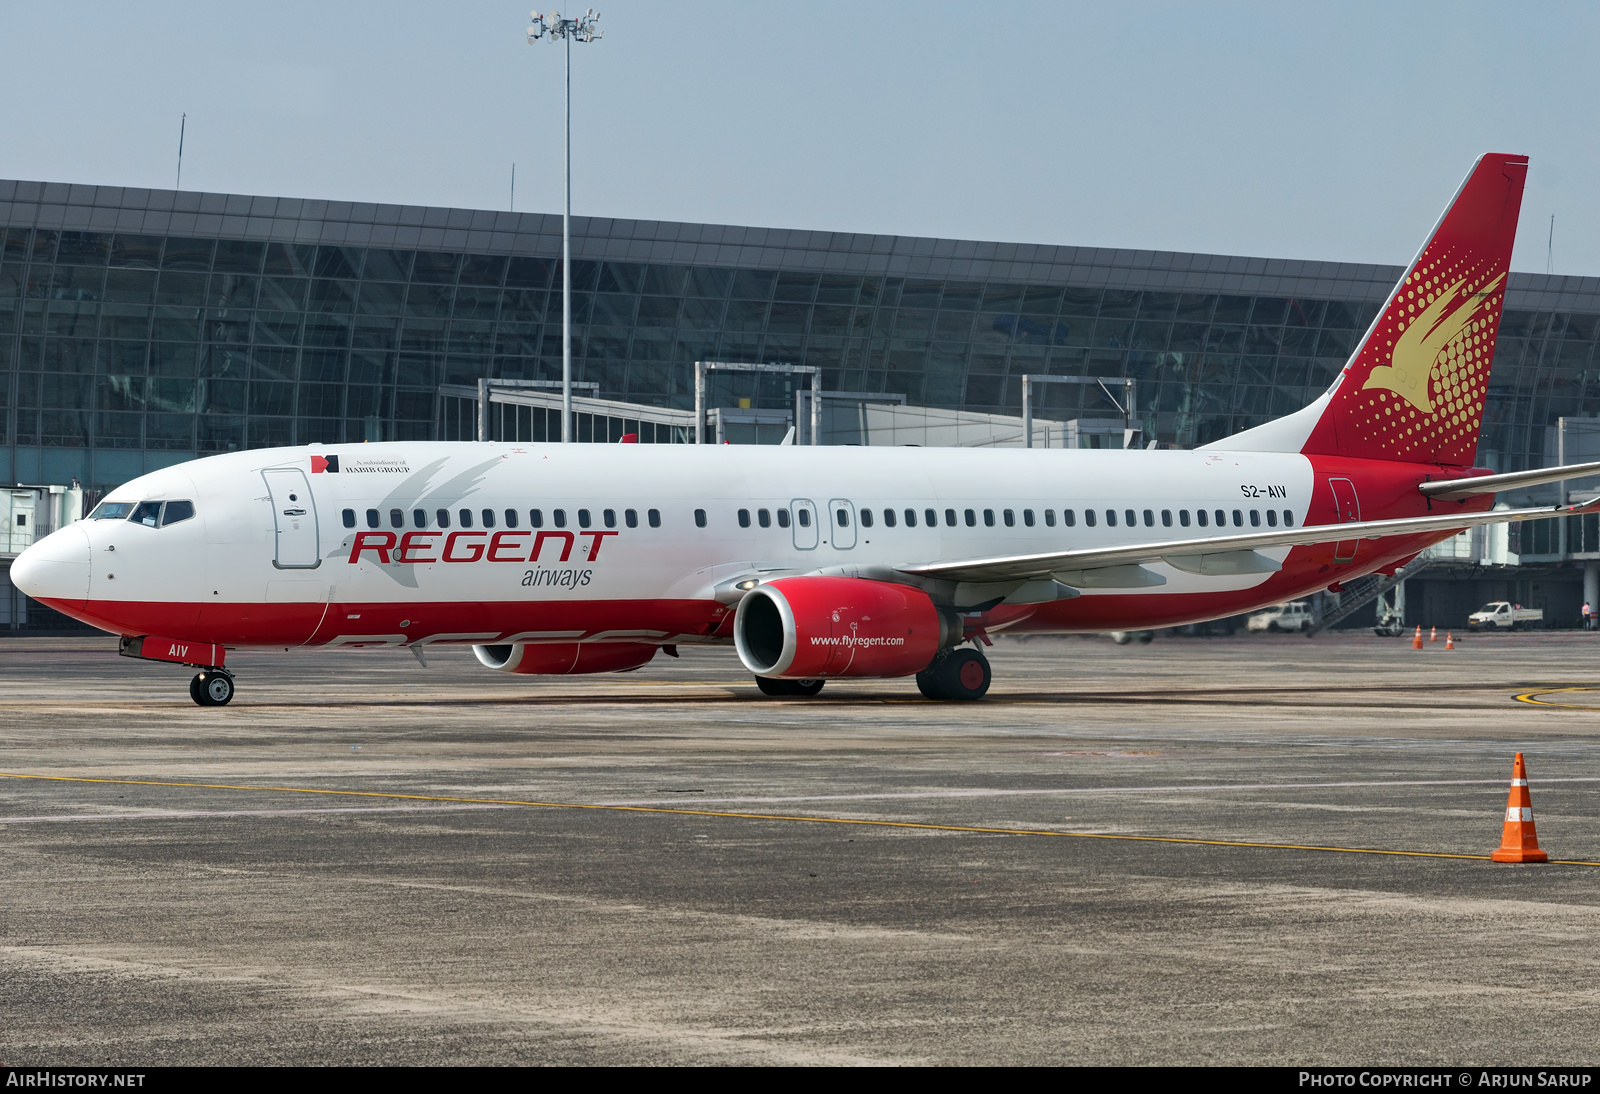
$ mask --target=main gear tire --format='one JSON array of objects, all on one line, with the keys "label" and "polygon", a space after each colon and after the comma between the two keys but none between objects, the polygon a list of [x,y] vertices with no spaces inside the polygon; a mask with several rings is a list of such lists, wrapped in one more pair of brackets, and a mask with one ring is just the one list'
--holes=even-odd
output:
[{"label": "main gear tire", "polygon": [[986,657],[976,649],[966,648],[953,650],[939,656],[924,670],[917,674],[917,684],[924,697],[938,701],[970,701],[983,698],[992,683],[992,672]]}]

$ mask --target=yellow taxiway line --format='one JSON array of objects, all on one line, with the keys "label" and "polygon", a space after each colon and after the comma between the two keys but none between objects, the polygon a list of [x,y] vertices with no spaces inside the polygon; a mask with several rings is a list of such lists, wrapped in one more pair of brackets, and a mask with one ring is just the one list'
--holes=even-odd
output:
[{"label": "yellow taxiway line", "polygon": [[[1403,857],[1490,861],[1490,856],[1441,852],[1160,836],[1149,836],[1038,829],[1023,829],[818,816],[713,811],[676,808],[425,795],[338,789],[53,776],[0,772],[0,778],[97,784],[356,797],[397,800],[653,814],[893,828],[983,834],[1111,840],[1190,845],[1344,853]],[[1600,862],[1577,860],[1549,860],[1552,865],[1600,866]]]},{"label": "yellow taxiway line", "polygon": [[1585,704],[1552,702],[1539,698],[1540,696],[1582,692],[1598,692],[1600,688],[1588,687],[1561,687],[1525,692],[1514,696],[1514,701],[1542,706],[1593,711],[1600,710],[1600,703]]}]

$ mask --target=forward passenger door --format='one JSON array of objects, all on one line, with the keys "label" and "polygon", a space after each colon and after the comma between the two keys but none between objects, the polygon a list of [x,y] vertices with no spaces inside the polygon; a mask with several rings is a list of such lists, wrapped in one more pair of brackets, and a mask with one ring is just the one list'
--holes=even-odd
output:
[{"label": "forward passenger door", "polygon": [[276,531],[275,566],[280,569],[311,569],[321,565],[316,513],[306,475],[298,468],[264,469],[263,474],[271,497]]}]

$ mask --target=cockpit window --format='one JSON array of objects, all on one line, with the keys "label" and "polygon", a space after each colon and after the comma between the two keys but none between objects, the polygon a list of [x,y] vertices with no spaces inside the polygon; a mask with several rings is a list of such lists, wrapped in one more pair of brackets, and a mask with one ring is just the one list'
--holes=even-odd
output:
[{"label": "cockpit window", "polygon": [[158,526],[160,514],[163,503],[159,501],[147,501],[138,504],[129,519],[133,522],[154,528]]},{"label": "cockpit window", "polygon": [[162,527],[190,519],[195,515],[195,508],[191,501],[183,500],[167,501],[161,520]]},{"label": "cockpit window", "polygon": [[133,503],[119,502],[102,502],[91,512],[89,519],[95,520],[118,519],[127,518],[133,508]]}]

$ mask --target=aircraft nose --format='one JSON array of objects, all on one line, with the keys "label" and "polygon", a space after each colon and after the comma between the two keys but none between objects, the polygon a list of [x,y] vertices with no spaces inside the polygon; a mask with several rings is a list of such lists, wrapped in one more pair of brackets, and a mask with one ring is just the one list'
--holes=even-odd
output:
[{"label": "aircraft nose", "polygon": [[80,527],[70,526],[53,533],[24,550],[10,566],[11,583],[27,595],[39,600],[85,601],[88,595],[90,580],[91,548],[88,535]]}]

